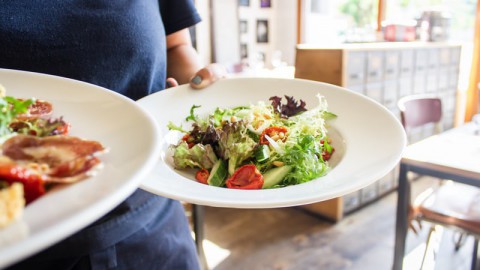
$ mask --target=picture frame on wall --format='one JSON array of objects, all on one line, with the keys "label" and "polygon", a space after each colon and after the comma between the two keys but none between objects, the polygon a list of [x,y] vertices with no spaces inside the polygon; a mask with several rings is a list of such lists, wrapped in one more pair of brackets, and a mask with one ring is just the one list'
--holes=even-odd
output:
[{"label": "picture frame on wall", "polygon": [[247,7],[250,6],[250,0],[238,0],[238,4],[239,6],[243,6]]},{"label": "picture frame on wall", "polygon": [[246,20],[240,20],[239,23],[239,30],[241,34],[244,34],[248,32],[248,21]]},{"label": "picture frame on wall", "polygon": [[258,19],[256,25],[256,37],[257,43],[268,43],[269,41],[269,25],[268,20],[262,19]]},{"label": "picture frame on wall", "polygon": [[240,53],[241,59],[247,59],[248,57],[248,45],[244,43],[243,42],[240,46]]},{"label": "picture frame on wall", "polygon": [[270,8],[271,6],[271,0],[260,0],[260,7],[263,8]]}]

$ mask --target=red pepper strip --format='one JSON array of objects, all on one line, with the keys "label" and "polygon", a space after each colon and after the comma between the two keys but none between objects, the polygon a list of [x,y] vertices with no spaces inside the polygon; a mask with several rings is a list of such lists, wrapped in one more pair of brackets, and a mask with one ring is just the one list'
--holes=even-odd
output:
[{"label": "red pepper strip", "polygon": [[201,183],[209,185],[208,184],[209,171],[206,169],[201,169],[199,170],[198,170],[195,177],[197,181]]},{"label": "red pepper strip", "polygon": [[286,139],[287,128],[282,126],[283,127],[274,126],[273,127],[269,127],[265,129],[262,133],[260,137],[260,144],[267,145],[269,144],[268,140],[265,137],[265,135],[269,135],[268,136],[276,141],[279,138],[275,139],[276,135],[278,136],[281,133],[285,134],[284,135],[284,137],[280,139],[282,139],[282,141],[285,141]]},{"label": "red pepper strip", "polygon": [[248,164],[238,168],[230,178],[226,180],[226,187],[234,189],[261,189],[263,185],[264,181],[263,176],[258,170],[254,164]]},{"label": "red pepper strip", "polygon": [[45,194],[45,188],[44,183],[45,177],[32,170],[28,168],[17,165],[13,163],[0,163],[0,179],[5,181],[10,184],[17,182],[22,183],[24,188],[24,194],[27,204],[33,201],[44,194]]}]

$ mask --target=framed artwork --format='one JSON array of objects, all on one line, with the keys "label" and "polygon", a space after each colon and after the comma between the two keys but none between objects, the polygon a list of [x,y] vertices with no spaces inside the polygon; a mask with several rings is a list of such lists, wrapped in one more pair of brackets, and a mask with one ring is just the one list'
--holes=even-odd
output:
[{"label": "framed artwork", "polygon": [[268,43],[269,41],[269,27],[268,20],[260,19],[261,20],[257,20],[256,31],[256,35],[257,43]]},{"label": "framed artwork", "polygon": [[249,32],[248,31],[248,21],[244,20],[240,20],[239,25],[239,29],[241,34]]},{"label": "framed artwork", "polygon": [[248,48],[247,44],[244,43],[240,45],[240,53],[241,59],[245,59],[248,58]]},{"label": "framed artwork", "polygon": [[270,8],[271,6],[271,0],[260,0],[260,7],[263,8]]},{"label": "framed artwork", "polygon": [[241,6],[246,6],[246,7],[250,6],[250,0],[238,0],[238,5]]}]

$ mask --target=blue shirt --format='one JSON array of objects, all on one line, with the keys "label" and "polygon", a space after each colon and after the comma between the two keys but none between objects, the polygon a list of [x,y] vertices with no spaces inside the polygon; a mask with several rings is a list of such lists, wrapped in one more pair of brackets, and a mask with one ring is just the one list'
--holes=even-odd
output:
[{"label": "blue shirt", "polygon": [[158,0],[129,1],[125,0],[55,0],[51,1],[41,0],[1,0],[0,5],[0,67],[32,71],[62,76],[84,81],[102,86],[125,95],[135,100],[165,88],[166,66],[166,45],[165,36],[197,23],[200,19],[191,1],[183,0],[166,1]]},{"label": "blue shirt", "polygon": [[[191,26],[199,22],[200,18],[191,0],[4,0],[0,0],[0,67],[44,73],[66,77],[91,83],[113,90],[135,100],[165,88],[166,70],[166,35]],[[33,268],[38,269],[82,269],[90,267],[96,269],[118,268],[157,269],[189,269],[198,267],[193,243],[182,207],[178,202],[163,198],[138,189],[133,195],[108,214],[90,226],[43,252],[15,266],[19,269]]]}]

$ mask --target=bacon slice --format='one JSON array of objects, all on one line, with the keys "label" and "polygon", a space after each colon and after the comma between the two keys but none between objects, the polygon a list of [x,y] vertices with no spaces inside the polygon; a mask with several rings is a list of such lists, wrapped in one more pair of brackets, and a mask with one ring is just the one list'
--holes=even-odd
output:
[{"label": "bacon slice", "polygon": [[78,181],[91,175],[94,168],[101,164],[101,160],[96,156],[106,150],[99,142],[86,140],[70,136],[50,136],[41,138],[28,135],[18,135],[6,140],[2,146],[3,155],[19,163],[29,164],[30,168],[35,169],[43,173],[46,177],[45,182],[69,183]]}]

